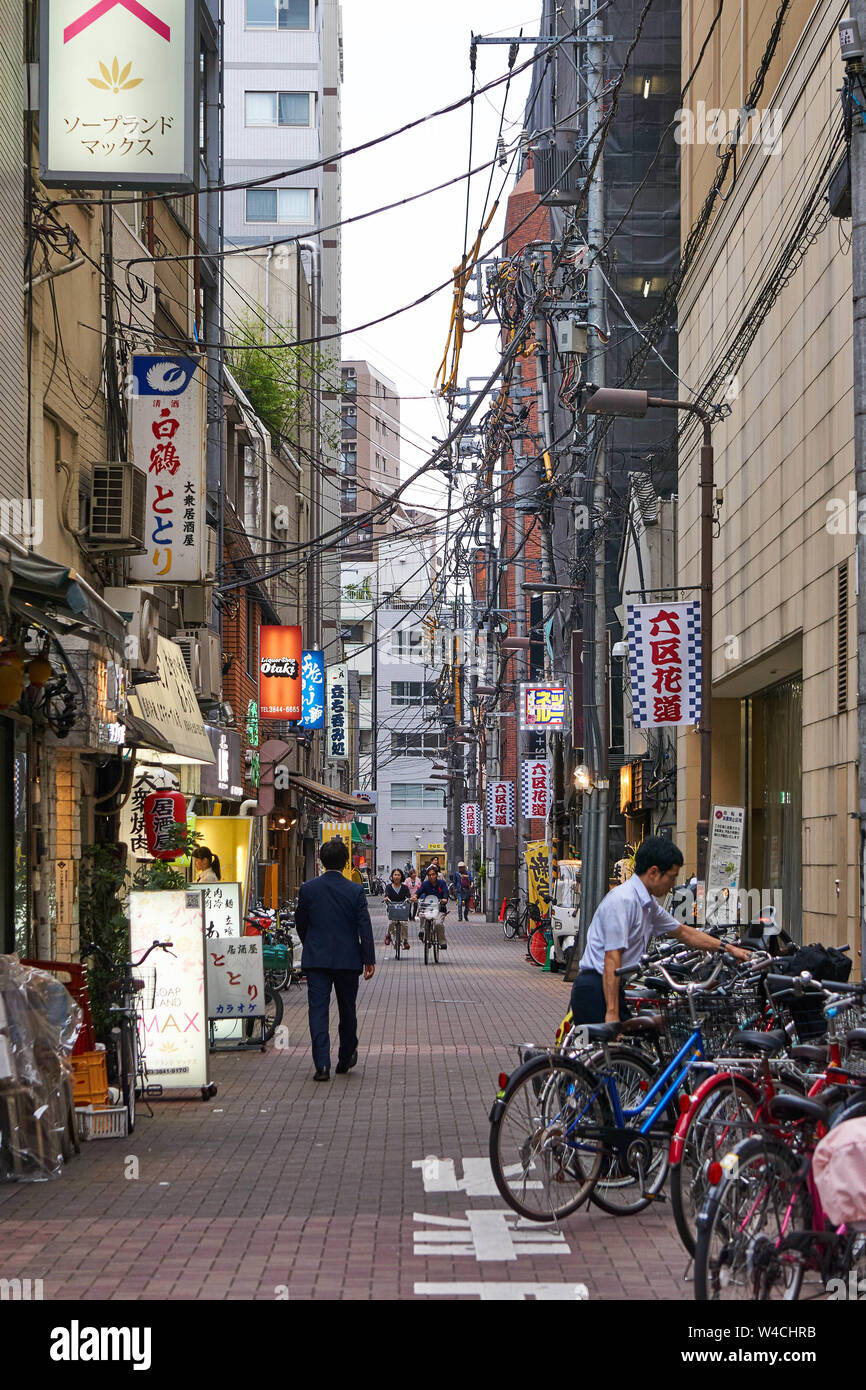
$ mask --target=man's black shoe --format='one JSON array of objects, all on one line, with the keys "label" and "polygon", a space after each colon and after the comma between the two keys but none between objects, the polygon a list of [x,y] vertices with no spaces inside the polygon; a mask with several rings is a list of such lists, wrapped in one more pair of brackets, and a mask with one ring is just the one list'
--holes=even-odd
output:
[{"label": "man's black shoe", "polygon": [[440,949],[443,950],[447,950],[447,943],[440,943]]},{"label": "man's black shoe", "polygon": [[317,1069],[314,1075],[314,1080],[320,1082],[325,1082],[330,1080],[330,1073],[329,1069]]},{"label": "man's black shoe", "polygon": [[337,1074],[344,1074],[346,1073],[357,1064],[358,1055],[356,1050],[352,1055],[348,1062],[339,1061],[335,1069]]}]

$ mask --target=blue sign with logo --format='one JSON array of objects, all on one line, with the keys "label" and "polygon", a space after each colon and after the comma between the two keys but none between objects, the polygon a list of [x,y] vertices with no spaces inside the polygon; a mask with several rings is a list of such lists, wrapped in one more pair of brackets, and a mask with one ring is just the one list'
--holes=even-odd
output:
[{"label": "blue sign with logo", "polygon": [[310,730],[322,730],[325,724],[325,668],[324,653],[320,651],[303,651],[302,656],[302,717],[298,727]]},{"label": "blue sign with logo", "polygon": [[135,354],[132,361],[136,392],[138,396],[178,397],[183,394],[195,374],[201,359],[177,356]]}]

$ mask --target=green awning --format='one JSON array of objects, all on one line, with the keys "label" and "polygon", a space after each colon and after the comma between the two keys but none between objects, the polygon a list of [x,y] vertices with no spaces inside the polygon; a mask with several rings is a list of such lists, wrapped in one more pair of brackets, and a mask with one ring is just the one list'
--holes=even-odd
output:
[{"label": "green awning", "polygon": [[352,837],[352,842],[365,841],[369,841],[370,837],[370,833],[369,826],[364,824],[353,821],[351,825]]},{"label": "green awning", "polygon": [[89,637],[123,652],[126,623],[75,570],[12,546],[7,542],[12,583],[8,603],[20,616],[31,619],[60,634],[67,633]]}]

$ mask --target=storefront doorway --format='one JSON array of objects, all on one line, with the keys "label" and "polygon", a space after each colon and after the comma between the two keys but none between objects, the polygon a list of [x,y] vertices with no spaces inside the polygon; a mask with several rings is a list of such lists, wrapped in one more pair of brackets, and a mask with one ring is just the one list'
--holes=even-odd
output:
[{"label": "storefront doorway", "polygon": [[801,676],[793,676],[742,701],[747,803],[749,809],[745,863],[749,870],[748,887],[761,889],[762,901],[781,901],[781,922],[795,941],[802,941],[802,725],[803,685]]}]

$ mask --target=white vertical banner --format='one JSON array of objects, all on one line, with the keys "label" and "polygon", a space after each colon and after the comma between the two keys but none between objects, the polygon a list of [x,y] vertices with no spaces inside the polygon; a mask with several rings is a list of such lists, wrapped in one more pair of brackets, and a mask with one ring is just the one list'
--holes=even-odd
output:
[{"label": "white vertical banner", "polygon": [[481,834],[481,808],[479,803],[462,803],[461,808],[461,828],[464,836],[475,836]]},{"label": "white vertical banner", "polygon": [[514,783],[510,781],[497,781],[489,783],[487,793],[487,820],[489,828],[510,828],[514,826],[515,810]]},{"label": "white vertical banner", "polygon": [[344,762],[349,758],[348,739],[348,679],[347,668],[344,663],[327,667],[327,727],[326,760]]},{"label": "white vertical banner", "polygon": [[546,820],[550,806],[551,792],[551,782],[546,758],[524,759],[521,768],[522,813],[524,818]]},{"label": "white vertical banner", "polygon": [[710,820],[710,835],[708,852],[705,908],[707,924],[714,925],[723,923],[732,924],[736,922],[744,833],[745,811],[744,807],[713,806]]},{"label": "white vertical banner", "polygon": [[135,353],[132,359],[134,390],[129,403],[131,455],[136,466],[147,474],[145,553],[130,560],[130,579],[140,583],[197,583],[205,574],[205,530],[206,449],[203,382],[199,359]]},{"label": "white vertical banner", "polygon": [[700,600],[683,602],[627,605],[628,644],[634,723],[636,727],[657,727],[694,724],[699,722],[701,712],[702,660]]}]

